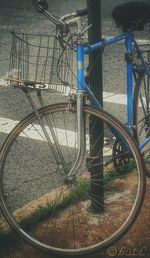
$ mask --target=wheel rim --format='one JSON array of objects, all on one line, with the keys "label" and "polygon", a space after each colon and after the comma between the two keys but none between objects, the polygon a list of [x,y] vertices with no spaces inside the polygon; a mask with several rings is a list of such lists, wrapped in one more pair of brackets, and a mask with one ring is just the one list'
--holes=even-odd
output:
[{"label": "wheel rim", "polygon": [[[31,139],[27,138],[27,134],[34,130],[27,126],[24,138],[22,133],[17,136],[17,141],[8,137],[2,149],[1,174],[2,181],[1,190],[1,196],[2,210],[11,225],[29,242],[39,248],[55,252],[62,252],[67,254],[74,253],[90,252],[102,248],[116,240],[124,233],[125,233],[137,215],[142,203],[144,191],[144,181],[141,162],[139,167],[135,167],[125,175],[118,176],[113,172],[112,163],[113,158],[110,150],[113,149],[114,137],[111,133],[106,122],[104,128],[105,135],[104,148],[103,152],[105,165],[104,172],[105,176],[100,183],[105,188],[105,211],[103,214],[95,213],[90,209],[93,198],[92,194],[89,189],[91,181],[91,175],[87,170],[85,164],[89,155],[87,148],[86,151],[86,156],[80,169],[77,180],[70,185],[64,184],[63,178],[62,167],[60,165],[53,164],[50,169],[45,163],[49,162],[49,158],[51,155],[49,148],[45,147],[45,140],[43,148],[43,135],[40,134],[41,140],[37,139],[39,135],[33,139],[33,134]],[[51,119],[55,119],[54,128],[65,128],[65,124],[71,124],[68,129],[69,133],[66,139],[70,140],[70,135],[72,123],[76,121],[75,113],[69,112],[70,118],[66,117],[66,108],[61,106],[55,115],[45,109],[44,114],[50,114]],[[18,206],[21,214],[25,209],[28,217],[27,211],[31,212],[32,201],[37,199],[39,204],[43,196],[49,193],[51,193],[40,207],[37,205],[38,212],[26,220],[23,218],[23,222],[20,223],[17,212],[18,212]],[[68,156],[66,149],[62,143],[64,156],[68,161],[67,165],[71,166],[75,156],[76,151],[76,147],[71,139],[69,150],[70,154]],[[33,226],[33,222],[40,212],[42,218],[45,217],[44,222]],[[58,129],[56,133],[61,143],[62,133]],[[86,112],[88,119],[90,114],[94,115],[92,110],[87,109]],[[19,201],[24,197],[27,192],[29,193],[23,204]],[[88,167],[92,164],[93,160],[88,159]],[[35,132],[39,127],[37,120],[33,126],[37,126]],[[11,184],[7,184],[8,180],[12,175]],[[65,116],[64,123],[62,125],[62,114]],[[46,189],[46,183],[49,179],[48,189]],[[29,159],[32,150],[34,155]],[[107,122],[107,114],[103,121]],[[98,183],[95,179],[94,181],[95,187]],[[20,225],[22,229],[25,227],[24,232],[21,232]],[[13,142],[12,147],[8,148],[11,142]],[[89,146],[88,135],[87,138],[87,146]],[[77,134],[73,134],[75,141]],[[125,214],[123,206],[127,208]],[[46,176],[47,170],[51,172]],[[43,191],[38,195],[39,189]],[[120,219],[116,222],[116,216]],[[57,109],[53,108],[54,114]],[[110,122],[112,127],[114,122]],[[98,153],[98,163],[100,161]],[[115,179],[110,177],[115,175]],[[23,123],[26,127],[27,122]],[[23,174],[22,181],[20,179]],[[22,131],[20,125],[20,132]],[[14,215],[11,213],[15,211]],[[137,162],[135,157],[135,163]]]},{"label": "wheel rim", "polygon": [[[145,139],[150,136],[150,95],[149,80],[147,75],[146,74],[142,76],[142,79],[139,79],[140,83],[135,87],[134,102],[134,118],[136,127],[135,134],[135,138],[137,139],[138,143],[142,143],[144,140]],[[147,150],[148,146],[149,145],[145,146],[144,151]]]}]

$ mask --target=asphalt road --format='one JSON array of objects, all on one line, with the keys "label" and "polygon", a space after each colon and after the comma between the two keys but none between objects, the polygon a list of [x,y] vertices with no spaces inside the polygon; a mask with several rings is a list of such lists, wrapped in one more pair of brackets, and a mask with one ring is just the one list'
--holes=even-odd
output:
[{"label": "asphalt road", "polygon": [[[1,1],[0,6],[0,74],[0,78],[6,75],[9,69],[9,55],[11,43],[11,36],[10,31],[47,34],[51,32],[54,28],[50,22],[44,17],[36,12],[33,7],[30,0],[18,1],[8,1]],[[103,86],[104,92],[126,94],[126,76],[124,56],[124,47],[122,43],[117,44],[106,48],[103,55]],[[0,102],[0,117],[4,117],[19,120],[31,111],[28,102],[24,96],[20,91],[12,89],[11,87],[4,87],[2,82],[0,88],[1,95]],[[54,1],[50,1],[50,10],[57,15],[63,15],[71,11],[86,7],[86,0],[79,0],[75,1],[71,0],[64,0],[62,1]],[[112,7],[107,5],[102,0],[102,27],[103,37],[110,36],[121,33],[121,29],[116,27],[114,21],[105,14],[109,14]],[[122,116],[126,109],[124,105],[119,104],[119,109],[114,107],[117,105],[111,104],[110,102],[104,105],[105,109],[114,113],[115,111],[117,117],[125,120],[125,116]],[[145,31],[141,33],[140,32],[136,33],[137,39],[150,40],[149,25],[147,25]],[[49,95],[47,98],[50,103],[55,102],[54,98]],[[58,95],[58,100],[61,98]],[[119,114],[118,110],[120,111],[121,115]]]}]

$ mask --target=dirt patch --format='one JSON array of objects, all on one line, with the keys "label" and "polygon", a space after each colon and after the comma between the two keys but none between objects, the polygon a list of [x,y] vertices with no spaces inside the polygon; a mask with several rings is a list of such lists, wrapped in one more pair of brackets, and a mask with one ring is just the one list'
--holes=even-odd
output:
[{"label": "dirt patch", "polygon": [[[132,252],[130,256],[131,257],[133,252],[138,252],[136,257],[140,257],[140,251],[143,257],[148,257],[150,254],[150,181],[148,178],[147,183],[147,189],[144,203],[142,209],[138,218],[135,223],[125,236],[119,241],[115,245],[117,252],[123,252],[122,257],[129,255],[129,252]],[[88,203],[82,201],[78,205],[78,214],[77,215],[79,224],[81,228],[78,232],[77,238],[79,242],[86,237],[88,242],[92,243],[92,239],[95,239],[99,240],[99,232],[100,228],[95,225],[99,222],[99,218],[95,216],[89,218],[88,209]],[[58,215],[58,220],[52,221],[52,219],[50,224],[48,220],[44,221],[40,226],[36,228],[36,232],[38,235],[40,231],[43,236],[41,229],[49,226],[50,232],[54,232],[53,236],[53,240],[60,246],[60,241],[63,248],[63,245],[71,247],[72,243],[71,241],[71,237],[68,233],[66,238],[61,234],[63,225],[64,227],[64,222],[67,218],[69,228],[69,223],[68,216],[66,211],[62,211],[64,216],[61,216],[62,220],[60,220]],[[33,258],[53,258],[53,255],[44,254],[38,251],[21,241],[14,246],[7,247],[7,253],[1,253],[0,257],[5,258],[24,258],[28,257]],[[91,227],[89,227],[90,231],[90,235],[85,229],[84,223],[81,227],[81,214],[84,210],[84,219],[89,220],[90,218],[90,223]],[[127,211],[130,204],[128,200],[129,192],[127,192],[127,199],[126,203],[124,203],[124,207]],[[101,224],[101,229],[106,235],[107,231],[107,227],[106,223],[105,226]],[[87,257],[101,257],[98,253],[94,255],[86,256]],[[57,223],[57,235],[55,235],[54,228]],[[117,206],[119,198],[117,196],[116,199],[111,201],[115,201]],[[103,255],[108,256],[108,250],[107,249]],[[120,181],[116,182],[116,187],[119,187]],[[122,215],[116,213],[116,214],[116,219]],[[134,183],[130,179],[130,184]],[[112,212],[114,217],[115,211]],[[128,191],[131,189],[129,185]],[[49,238],[48,234],[45,238]],[[108,223],[109,228],[111,223]],[[68,232],[72,232],[69,229]],[[78,244],[76,241],[76,247]],[[110,233],[110,227],[109,230]]]},{"label": "dirt patch", "polygon": [[[40,198],[36,200],[34,200],[23,206],[23,207],[16,210],[15,211],[13,214],[15,218],[16,218],[18,222],[22,220],[28,218],[26,217],[30,216],[36,212],[37,208],[41,205],[46,205],[46,203],[51,202],[53,202],[57,197],[57,196],[59,197],[61,192],[63,191],[63,193],[67,195],[68,192],[66,188],[64,187],[59,188],[61,189],[54,190],[47,194],[46,194]],[[3,218],[1,219],[0,220],[0,228],[2,228],[5,232],[9,233],[11,230],[11,229],[4,218]]]},{"label": "dirt patch", "polygon": [[146,194],[143,206],[139,215],[136,221],[129,231],[127,235],[119,241],[117,245],[118,247],[123,246],[132,247],[130,248],[137,247],[145,247],[150,256],[150,179],[147,179],[147,187]]}]

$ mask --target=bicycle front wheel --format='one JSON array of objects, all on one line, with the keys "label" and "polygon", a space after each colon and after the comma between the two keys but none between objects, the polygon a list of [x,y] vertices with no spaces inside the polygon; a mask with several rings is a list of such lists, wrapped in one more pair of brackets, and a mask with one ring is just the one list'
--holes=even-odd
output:
[{"label": "bicycle front wheel", "polygon": [[[103,111],[98,111],[88,106],[84,106],[85,140],[85,150],[81,153],[82,161],[76,169],[76,177],[70,182],[66,181],[66,176],[74,165],[77,154],[77,115],[75,105],[72,109],[68,109],[68,104],[64,103],[45,107],[40,109],[39,113],[41,124],[34,113],[30,115],[19,123],[8,136],[1,150],[0,173],[0,203],[3,214],[11,226],[29,243],[33,246],[40,249],[62,255],[83,254],[96,251],[105,248],[113,243],[126,233],[135,220],[140,210],[144,198],[145,180],[141,159],[137,147],[125,128],[115,119]],[[127,147],[126,151],[130,156],[130,163],[120,162],[119,173],[113,164],[114,159],[120,158],[124,158],[124,153],[114,154],[113,148],[116,138],[116,134]],[[90,141],[91,135],[97,126],[97,122],[103,123],[103,132],[99,131],[99,136],[95,141]],[[92,150],[99,141],[102,143],[99,151],[91,157]]]}]

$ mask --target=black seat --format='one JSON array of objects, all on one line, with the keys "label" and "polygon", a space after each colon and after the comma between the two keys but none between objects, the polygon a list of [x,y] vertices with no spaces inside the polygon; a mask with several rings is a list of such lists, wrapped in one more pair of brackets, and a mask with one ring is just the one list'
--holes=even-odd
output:
[{"label": "black seat", "polygon": [[114,19],[117,25],[118,26],[122,26],[123,31],[125,32],[130,30],[135,31],[135,30],[140,31],[144,30],[144,25],[149,22],[150,22],[150,5],[147,4],[142,2],[131,2],[123,4],[122,4],[114,8],[112,12],[112,16]]}]

